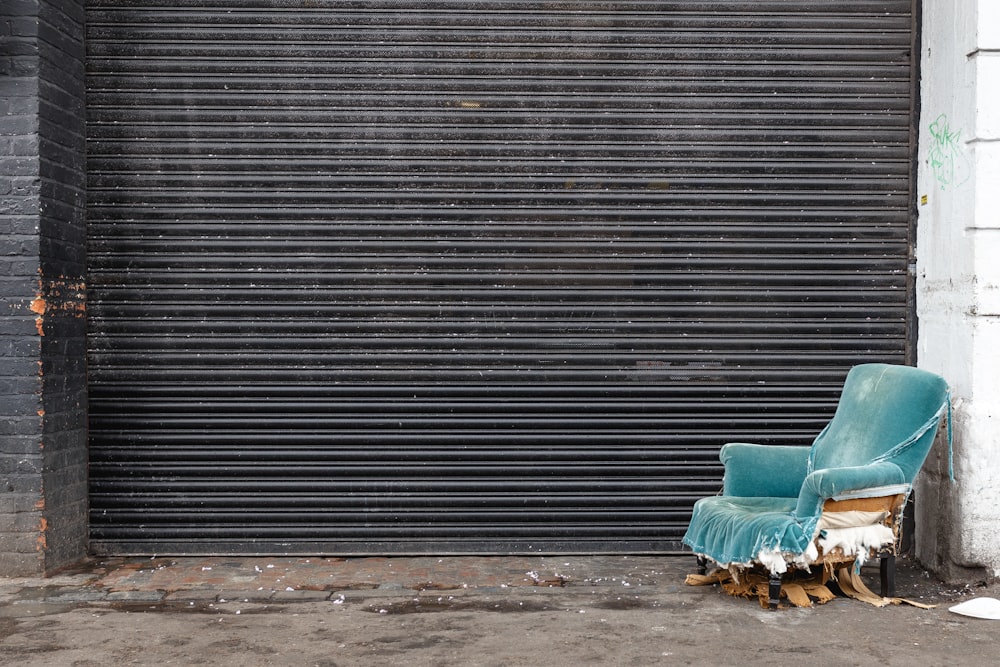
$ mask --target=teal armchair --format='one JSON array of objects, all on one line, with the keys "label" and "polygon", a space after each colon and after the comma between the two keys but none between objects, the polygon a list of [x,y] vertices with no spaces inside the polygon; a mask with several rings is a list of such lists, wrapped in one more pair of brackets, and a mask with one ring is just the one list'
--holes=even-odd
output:
[{"label": "teal armchair", "polygon": [[697,555],[702,574],[709,559],[724,568],[747,568],[760,565],[770,572],[769,601],[772,608],[777,607],[783,573],[790,567],[805,569],[835,557],[860,564],[866,557],[876,553],[881,557],[882,596],[893,596],[893,571],[901,513],[912,484],[933,443],[939,425],[950,406],[947,384],[939,376],[911,367],[882,364],[867,364],[854,367],[848,374],[833,418],[810,446],[766,446],[742,443],[727,443],[719,453],[725,469],[722,495],[697,500],[684,541]]}]

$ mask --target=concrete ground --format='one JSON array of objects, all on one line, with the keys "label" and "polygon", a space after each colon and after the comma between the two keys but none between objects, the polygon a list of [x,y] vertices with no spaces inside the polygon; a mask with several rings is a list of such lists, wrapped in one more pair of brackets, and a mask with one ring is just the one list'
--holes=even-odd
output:
[{"label": "concrete ground", "polygon": [[[92,561],[71,572],[45,579],[0,579],[0,665],[100,667],[123,665],[302,665],[525,666],[596,665],[981,665],[994,664],[1000,655],[1000,622],[959,616],[948,608],[974,597],[1000,597],[1000,585],[944,585],[909,561],[900,562],[896,594],[938,607],[928,610],[904,605],[879,608],[841,596],[822,606],[764,611],[757,602],[729,597],[717,587],[686,586],[684,576],[694,570],[693,558],[637,556],[302,558],[229,557],[195,558],[127,558]],[[877,573],[866,568],[863,578],[877,591]]]}]

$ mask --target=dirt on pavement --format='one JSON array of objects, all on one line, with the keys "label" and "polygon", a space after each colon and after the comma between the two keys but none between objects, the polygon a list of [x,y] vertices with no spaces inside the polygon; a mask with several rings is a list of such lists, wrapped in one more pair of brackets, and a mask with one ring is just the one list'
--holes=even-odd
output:
[{"label": "dirt on pavement", "polygon": [[[842,597],[817,607],[764,610],[755,602],[728,596],[717,587],[686,587],[683,577],[693,570],[693,558],[641,556],[554,556],[530,558],[263,559],[132,559],[94,563],[50,579],[0,580],[0,666],[212,665],[242,667],[261,665],[412,665],[416,666],[573,665],[988,665],[1000,654],[1000,622],[960,616],[947,610],[955,603],[976,597],[1000,597],[1000,586],[982,583],[944,584],[909,561],[900,562],[896,594],[936,606],[932,610],[903,605],[880,608]],[[874,587],[878,574],[866,568],[865,577]]]}]

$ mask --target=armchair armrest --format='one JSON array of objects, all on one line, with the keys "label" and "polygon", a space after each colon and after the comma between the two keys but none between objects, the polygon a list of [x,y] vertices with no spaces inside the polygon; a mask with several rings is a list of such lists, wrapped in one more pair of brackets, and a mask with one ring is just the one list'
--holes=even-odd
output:
[{"label": "armchair armrest", "polygon": [[744,443],[728,443],[720,450],[720,459],[725,467],[723,495],[749,497],[777,497],[794,498],[798,496],[807,471],[810,446],[772,446]]},{"label": "armchair armrest", "polygon": [[891,490],[897,494],[900,488],[907,485],[905,474],[895,463],[886,461],[862,466],[823,469],[814,471],[805,477],[797,503],[796,514],[801,517],[819,516],[824,502],[828,499],[853,495],[865,495],[863,491],[867,489],[876,490],[880,488]]}]

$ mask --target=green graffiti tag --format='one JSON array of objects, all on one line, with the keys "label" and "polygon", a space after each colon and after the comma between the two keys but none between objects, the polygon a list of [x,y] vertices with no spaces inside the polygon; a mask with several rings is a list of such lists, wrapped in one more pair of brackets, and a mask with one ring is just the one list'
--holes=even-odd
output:
[{"label": "green graffiti tag", "polygon": [[961,130],[952,129],[946,114],[941,114],[928,126],[931,137],[928,159],[934,174],[935,179],[943,191],[950,186],[960,186],[968,180],[971,172],[968,155],[964,152],[961,140]]}]

